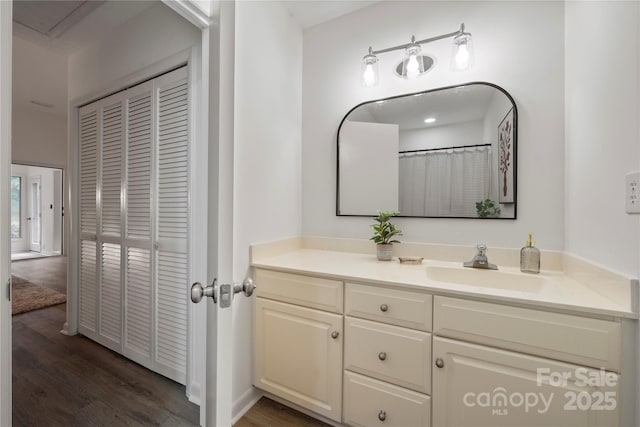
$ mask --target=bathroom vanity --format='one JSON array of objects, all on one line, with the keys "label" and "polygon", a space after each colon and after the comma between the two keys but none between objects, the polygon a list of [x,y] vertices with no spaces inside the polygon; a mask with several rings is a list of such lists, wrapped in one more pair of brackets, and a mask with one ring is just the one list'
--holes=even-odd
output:
[{"label": "bathroom vanity", "polygon": [[[464,269],[461,263],[471,252],[462,248],[411,247],[424,252],[427,263],[419,265],[401,265],[397,261],[379,262],[373,253],[351,251],[342,243],[309,244],[301,238],[284,243],[252,246],[252,260],[257,291],[255,323],[254,385],[272,396],[329,422],[357,426],[511,426],[515,425],[610,426],[632,425],[634,421],[633,389],[636,376],[632,360],[637,310],[630,302],[637,300],[637,282],[583,263],[559,253],[550,255],[549,264],[566,267],[564,271],[551,269],[535,276],[527,275],[508,265],[510,254],[506,250],[498,257],[499,272]],[[460,261],[437,259],[454,255],[460,250]],[[577,280],[570,272],[581,271]]]}]

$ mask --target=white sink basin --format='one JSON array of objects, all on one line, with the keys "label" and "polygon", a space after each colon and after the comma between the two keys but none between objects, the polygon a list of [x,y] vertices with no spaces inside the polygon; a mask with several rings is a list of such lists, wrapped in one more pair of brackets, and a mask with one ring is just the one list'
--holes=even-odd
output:
[{"label": "white sink basin", "polygon": [[477,286],[481,287],[503,289],[523,292],[534,293],[541,291],[548,281],[546,277],[542,276],[525,274],[518,272],[512,272],[497,270],[489,270],[452,266],[428,265],[426,269],[428,279],[435,281],[461,285]]}]

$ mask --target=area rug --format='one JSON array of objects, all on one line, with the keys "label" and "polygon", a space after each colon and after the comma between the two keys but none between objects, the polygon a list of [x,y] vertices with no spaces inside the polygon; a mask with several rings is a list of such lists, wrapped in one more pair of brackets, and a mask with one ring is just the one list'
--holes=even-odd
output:
[{"label": "area rug", "polygon": [[12,276],[12,315],[14,315],[40,309],[66,302],[66,295],[40,285],[34,284],[26,281],[16,276]]}]

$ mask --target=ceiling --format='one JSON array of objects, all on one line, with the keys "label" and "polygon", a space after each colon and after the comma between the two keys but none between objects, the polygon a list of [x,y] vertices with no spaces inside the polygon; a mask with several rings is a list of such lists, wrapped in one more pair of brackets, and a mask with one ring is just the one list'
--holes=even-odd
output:
[{"label": "ceiling", "polygon": [[[382,123],[398,124],[401,131],[413,129],[422,129],[432,127],[449,125],[461,122],[469,122],[482,120],[493,98],[498,91],[491,86],[483,85],[472,85],[399,97],[381,102],[367,102],[349,114],[349,120]],[[430,117],[436,118],[436,122],[430,125],[425,124],[424,120]]]},{"label": "ceiling", "polygon": [[16,0],[13,6],[13,17],[14,25],[20,25],[47,37],[55,38],[63,33],[102,4],[105,0],[99,0],[91,1],[85,0],[63,1],[38,1]]},{"label": "ceiling", "polygon": [[[16,39],[14,43],[14,68],[13,102],[23,107],[52,113],[62,116],[66,115],[67,93],[66,68],[67,56],[106,37],[117,27],[138,14],[157,4],[158,0],[14,0],[13,10],[14,16],[13,34]],[[314,0],[283,0],[282,2],[294,19],[305,29],[379,2],[380,0],[369,1],[337,0],[324,1]]]},{"label": "ceiling", "polygon": [[145,10],[156,4],[157,0],[128,1],[106,0],[72,0],[68,1],[50,0],[14,0],[14,18],[13,35],[52,51],[65,55],[69,54],[106,37],[110,33],[118,26]]}]

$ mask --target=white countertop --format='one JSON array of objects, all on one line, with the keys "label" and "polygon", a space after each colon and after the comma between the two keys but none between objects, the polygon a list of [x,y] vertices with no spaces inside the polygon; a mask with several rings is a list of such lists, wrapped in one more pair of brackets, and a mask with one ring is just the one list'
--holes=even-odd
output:
[{"label": "white countertop", "polygon": [[[391,261],[378,261],[375,254],[369,254],[324,250],[299,248],[256,259],[251,264],[255,267],[284,272],[315,275],[347,281],[417,289],[437,295],[469,297],[489,301],[498,301],[515,303],[522,305],[567,311],[577,313],[637,319],[639,314],[632,311],[630,300],[627,306],[604,296],[601,288],[597,291],[588,285],[580,282],[560,271],[544,270],[538,275],[540,284],[534,291],[518,289],[517,276],[532,276],[521,272],[517,268],[499,266],[499,270],[509,274],[514,280],[512,286],[491,287],[441,282],[427,278],[427,266],[434,266],[446,268],[461,268],[461,263],[455,262],[426,260],[423,264],[414,265],[400,264],[396,257]],[[486,271],[475,269],[478,274],[488,273]]]}]

